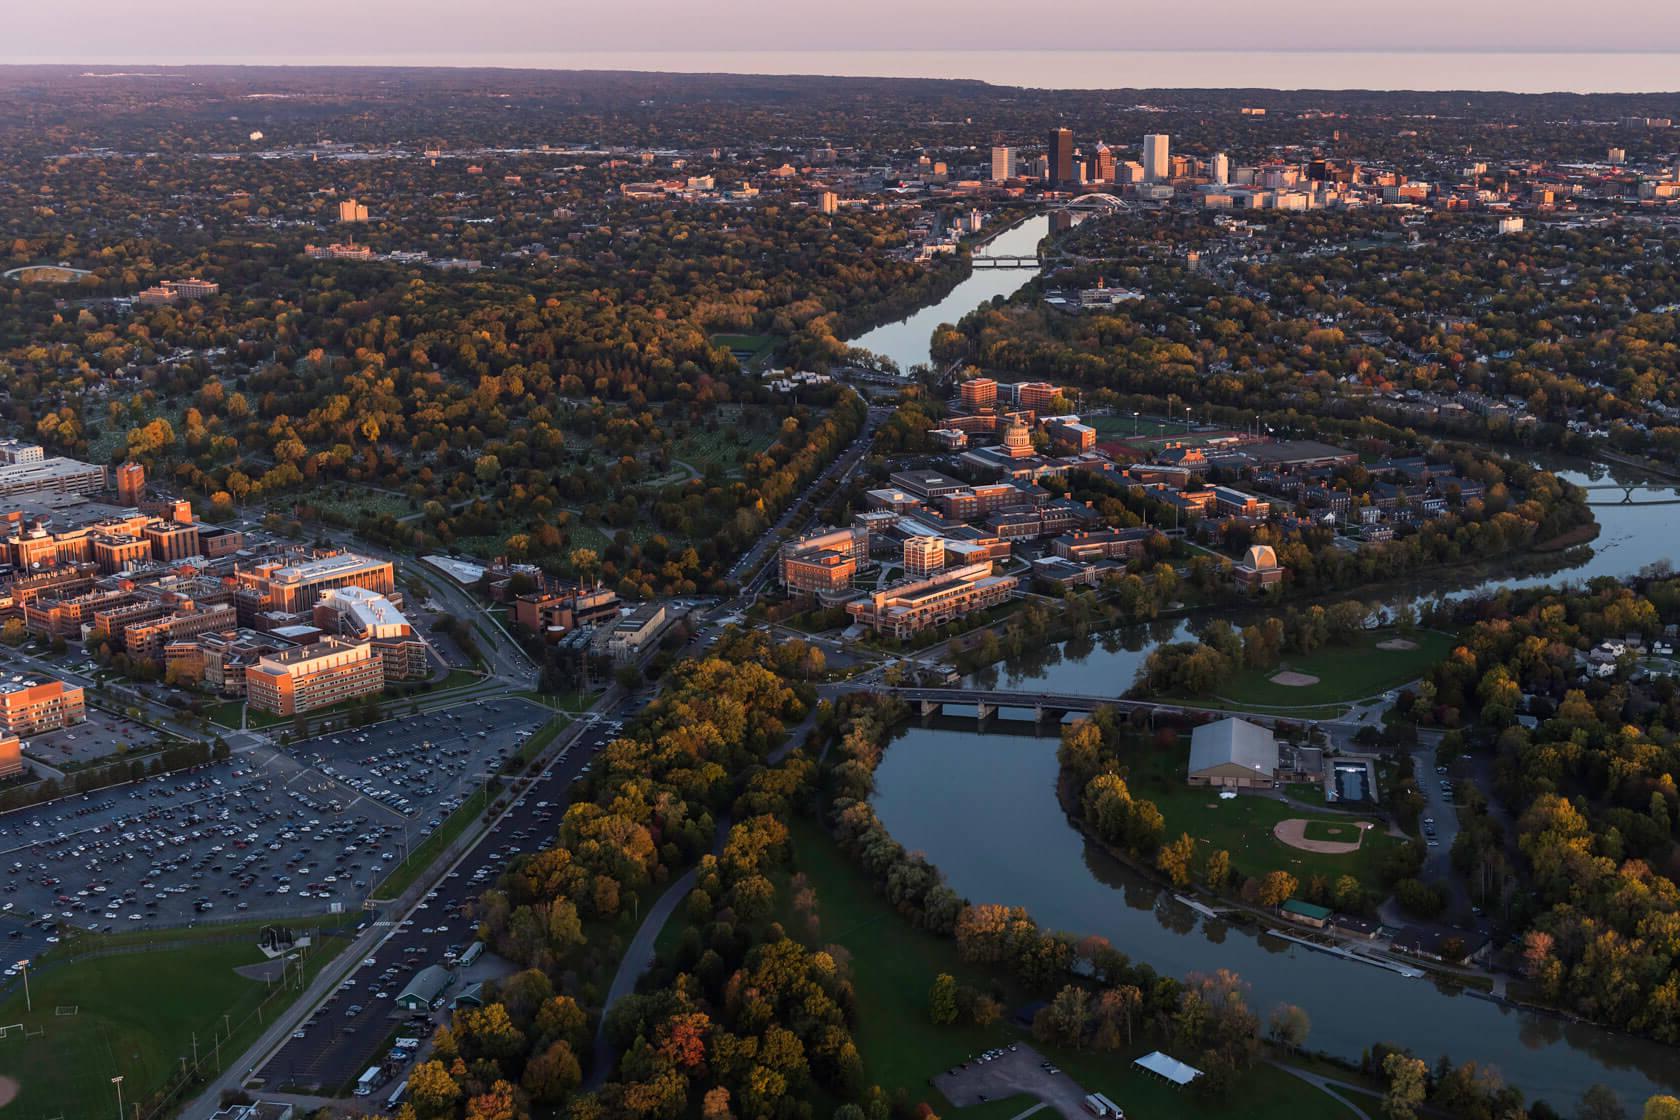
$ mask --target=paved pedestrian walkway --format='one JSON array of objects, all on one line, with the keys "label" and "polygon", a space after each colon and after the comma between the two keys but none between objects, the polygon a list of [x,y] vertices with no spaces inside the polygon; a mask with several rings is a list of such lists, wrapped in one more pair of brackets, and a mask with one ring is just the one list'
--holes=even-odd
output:
[{"label": "paved pedestrian walkway", "polygon": [[[691,868],[671,883],[648,909],[621,960],[603,1004],[601,1021],[594,1040],[592,1065],[584,1084],[585,1089],[598,1089],[605,1083],[618,1056],[611,1049],[605,1036],[606,1013],[618,1002],[634,992],[636,983],[654,962],[656,939],[679,905],[687,899],[697,880],[697,869]],[[767,760],[771,766],[779,763],[804,741],[815,727],[815,708],[790,732],[783,744],[771,752]],[[712,853],[720,855],[732,823],[725,813],[717,821]]]},{"label": "paved pedestrian walkway", "polygon": [[1270,1064],[1316,1087],[1345,1106],[1360,1120],[1372,1120],[1368,1113],[1337,1089],[1359,1089],[1359,1087],[1302,1069],[1271,1059]]}]

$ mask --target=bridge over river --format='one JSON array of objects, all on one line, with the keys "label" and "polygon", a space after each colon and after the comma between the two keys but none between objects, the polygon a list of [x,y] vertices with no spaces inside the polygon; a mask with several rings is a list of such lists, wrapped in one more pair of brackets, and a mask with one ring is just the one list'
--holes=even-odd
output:
[{"label": "bridge over river", "polygon": [[[841,682],[820,687],[819,691],[829,696],[858,691],[890,695],[918,707],[923,716],[940,714],[948,704],[975,708],[982,721],[1004,708],[1032,712],[1035,723],[1073,713],[1089,714],[1100,708],[1112,708],[1127,721],[1152,720],[1156,715],[1225,717],[1237,716],[1254,723],[1274,727],[1280,723],[1332,725],[1338,720],[1310,720],[1291,715],[1197,706],[1178,703],[1089,695],[976,688],[961,686],[896,686],[859,682]],[[1351,701],[1346,706],[1351,707],[1359,701]]]},{"label": "bridge over river", "polygon": [[[1671,489],[1664,492],[1664,488],[1643,483],[1629,484],[1614,483],[1583,486],[1583,490],[1589,491],[1588,506],[1655,506],[1680,505],[1680,489]],[[1607,497],[1596,500],[1592,497],[1593,493],[1604,494],[1620,494],[1621,498]],[[1634,496],[1644,491],[1652,496]]]}]

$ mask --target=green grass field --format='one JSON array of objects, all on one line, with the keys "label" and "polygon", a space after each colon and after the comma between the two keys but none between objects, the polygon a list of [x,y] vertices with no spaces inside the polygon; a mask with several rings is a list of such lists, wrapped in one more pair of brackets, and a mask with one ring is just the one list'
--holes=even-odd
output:
[{"label": "green grass field", "polygon": [[[1386,692],[1419,678],[1429,667],[1446,658],[1456,639],[1433,631],[1416,630],[1403,637],[1390,629],[1362,633],[1353,645],[1328,646],[1305,655],[1288,655],[1272,669],[1244,669],[1218,689],[1218,699],[1234,706],[1270,710],[1342,705]],[[1286,671],[1319,678],[1317,683],[1296,686],[1273,683],[1272,678]],[[1380,649],[1378,644],[1397,640],[1415,643],[1415,649]]]},{"label": "green grass field", "polygon": [[[1188,787],[1184,780],[1189,748],[1186,739],[1178,750],[1139,750],[1127,782],[1135,795],[1154,801],[1164,818],[1166,837],[1173,838],[1186,831],[1196,840],[1199,860],[1219,849],[1229,851],[1234,869],[1244,876],[1262,876],[1273,870],[1284,870],[1302,880],[1317,873],[1333,878],[1349,873],[1370,889],[1379,888],[1378,870],[1385,854],[1404,841],[1388,835],[1380,824],[1370,831],[1357,851],[1345,854],[1310,853],[1285,844],[1273,837],[1272,828],[1282,820],[1304,816],[1302,810],[1268,798],[1249,795],[1222,801],[1214,789]],[[1362,818],[1351,816],[1307,819],[1347,830],[1344,835],[1316,835],[1309,823],[1308,839],[1352,840],[1352,830]]]},{"label": "green grass field", "polygon": [[710,336],[711,345],[724,347],[739,353],[739,360],[744,367],[767,362],[778,340],[770,335],[735,333],[720,333]]},{"label": "green grass field", "polygon": [[[927,1078],[985,1049],[1023,1040],[1026,1034],[1002,1021],[990,1027],[934,1026],[927,1017],[927,993],[935,977],[942,972],[982,990],[1000,989],[1011,1009],[1028,998],[1007,979],[958,961],[953,942],[911,927],[874,890],[815,823],[802,818],[793,823],[795,862],[814,888],[820,927],[812,937],[802,916],[784,911],[785,928],[815,944],[840,945],[848,955],[860,1014],[854,1036],[863,1054],[867,1077],[890,1091],[903,1086],[916,1099],[927,1098],[940,1115],[976,1120],[1008,1120],[1033,1103],[1023,1096],[955,1110],[927,1085]],[[1212,1105],[1133,1069],[1130,1059],[1155,1047],[1140,1040],[1136,1054],[1121,1055],[1038,1047],[1087,1090],[1106,1093],[1132,1116],[1209,1120],[1349,1120],[1351,1114],[1338,1102],[1278,1069],[1262,1065],[1251,1072],[1224,1105]]]},{"label": "green grass field", "polygon": [[[22,1023],[27,1034],[12,1030],[0,1043],[0,1073],[19,1081],[19,1097],[4,1111],[9,1120],[107,1120],[117,1107],[111,1077],[122,1075],[125,1106],[144,1102],[182,1068],[180,1058],[192,1059],[195,1035],[203,1071],[213,1076],[219,1036],[223,1060],[236,1057],[260,1035],[259,1005],[269,996],[262,1018],[270,1020],[293,996],[283,989],[272,995],[267,982],[241,977],[233,969],[263,961],[252,940],[102,957],[48,968],[31,977],[34,1012],[26,1012],[23,994],[18,990],[0,1006],[0,1026]],[[331,947],[313,950],[305,965],[306,978],[331,957]],[[73,1008],[75,1015],[58,1014],[60,1008]]]},{"label": "green grass field", "polygon": [[1129,415],[1104,415],[1087,417],[1083,420],[1097,431],[1099,440],[1104,441],[1133,438],[1135,434],[1140,439],[1183,432],[1183,426],[1180,422],[1169,425],[1160,419],[1152,420],[1140,416],[1136,421]]}]

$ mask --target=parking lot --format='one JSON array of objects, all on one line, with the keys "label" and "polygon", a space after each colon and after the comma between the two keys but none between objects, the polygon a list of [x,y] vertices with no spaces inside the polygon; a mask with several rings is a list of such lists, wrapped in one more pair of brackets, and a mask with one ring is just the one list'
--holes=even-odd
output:
[{"label": "parking lot", "polygon": [[1068,1120],[1090,1120],[1083,1104],[1086,1091],[1068,1075],[1046,1060],[1031,1045],[1020,1043],[979,1055],[932,1078],[931,1082],[958,1109],[991,1101],[1001,1101],[1020,1094],[1027,1094],[1044,1102]]},{"label": "parking lot", "polygon": [[63,926],[110,932],[232,918],[284,919],[358,908],[382,878],[521,743],[550,713],[528,701],[500,698],[314,739],[286,751],[262,746],[223,761],[0,815],[0,929],[19,956],[32,956],[51,944]]},{"label": "parking lot", "polygon": [[[489,887],[511,859],[549,843],[570,800],[570,790],[598,751],[613,737],[619,715],[588,727],[522,794],[497,828],[480,840],[410,916],[401,920],[341,986],[313,1011],[303,1027],[280,1048],[259,1074],[267,1088],[329,1093],[342,1089],[385,1054],[384,1043],[394,1032],[401,1036],[429,1038],[434,1024],[448,1018],[448,1003],[463,987],[459,980],[445,992],[441,1006],[431,1014],[409,1015],[397,1010],[392,1002],[420,969],[452,960],[471,944],[475,926],[461,913]],[[380,1102],[393,1086],[389,1081],[372,1099]],[[404,1076],[399,1068],[393,1068],[392,1081]]]},{"label": "parking lot", "polygon": [[150,749],[165,738],[159,733],[126,717],[88,706],[85,721],[73,726],[27,736],[25,750],[30,757],[56,768],[102,760],[119,752],[119,748]]},{"label": "parking lot", "polygon": [[384,813],[355,812],[301,781],[305,773],[282,755],[263,751],[0,816],[0,910],[6,916],[47,930],[61,925],[108,931],[227,917],[278,918],[328,912],[335,902],[353,910],[387,864],[398,857],[400,827]]},{"label": "parking lot", "polygon": [[462,704],[447,709],[393,719],[365,727],[318,736],[292,745],[290,754],[317,772],[316,789],[331,790],[351,809],[368,800],[432,829],[493,773],[554,713],[524,699],[502,697]]}]

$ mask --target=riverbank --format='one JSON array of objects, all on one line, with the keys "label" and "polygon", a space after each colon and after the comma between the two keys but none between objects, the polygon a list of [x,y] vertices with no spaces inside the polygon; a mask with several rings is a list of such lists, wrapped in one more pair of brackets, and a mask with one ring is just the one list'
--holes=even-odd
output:
[{"label": "riverbank", "polygon": [[[944,323],[954,323],[976,308],[996,298],[1010,296],[1039,274],[1039,269],[973,269],[965,256],[961,277],[935,301],[923,303],[897,319],[879,322],[854,338],[851,331],[842,332],[849,346],[891,359],[901,372],[920,364],[935,364],[931,344],[935,330]],[[1002,255],[1035,255],[1039,241],[1049,232],[1049,218],[1042,213],[1029,213],[979,244],[991,245]]]},{"label": "riverbank", "polygon": [[[903,1090],[913,1100],[928,1093],[932,1076],[961,1065],[983,1051],[1029,1040],[1032,1036],[1006,1013],[1033,1003],[1033,995],[1001,970],[961,960],[952,940],[913,926],[888,903],[817,822],[801,817],[791,827],[794,872],[812,893],[815,905],[803,911],[783,904],[783,925],[811,944],[839,948],[848,964],[858,1010],[855,1034],[868,1078],[892,1093]],[[1139,1026],[1139,1039],[1116,1053],[1032,1043],[1086,1091],[1102,1091],[1134,1114],[1172,1116],[1193,1120],[1341,1120],[1353,1116],[1329,1096],[1276,1075],[1279,1071],[1261,1062],[1243,1076],[1225,1101],[1209,1100],[1171,1088],[1131,1066],[1131,1059],[1153,1048]],[[961,1023],[937,1026],[929,1018],[928,991],[941,974],[977,992],[995,992],[1005,997],[1005,1017],[989,1024]],[[956,1100],[962,1120],[1007,1120],[1033,1104],[1033,1095],[1022,1093],[979,1104]],[[939,1096],[930,1101],[941,1115],[948,1115]]]},{"label": "riverbank", "polygon": [[1342,1061],[1356,1062],[1371,1043],[1385,1041],[1431,1060],[1440,1054],[1496,1067],[1527,1095],[1569,1107],[1587,1085],[1602,1081],[1634,1110],[1650,1095],[1680,1090],[1680,1067],[1671,1048],[1609,1030],[1470,996],[1462,986],[1427,983],[1267,937],[1259,919],[1212,920],[1174,902],[1157,874],[1120,860],[1073,825],[1059,797],[1056,739],[1012,732],[996,724],[989,730],[907,726],[881,755],[870,803],[882,825],[906,850],[924,853],[956,893],[973,901],[1024,907],[1045,928],[1103,937],[1166,976],[1234,970],[1249,983],[1254,1007],[1286,1002],[1301,1006],[1313,1021],[1313,1046]]}]

